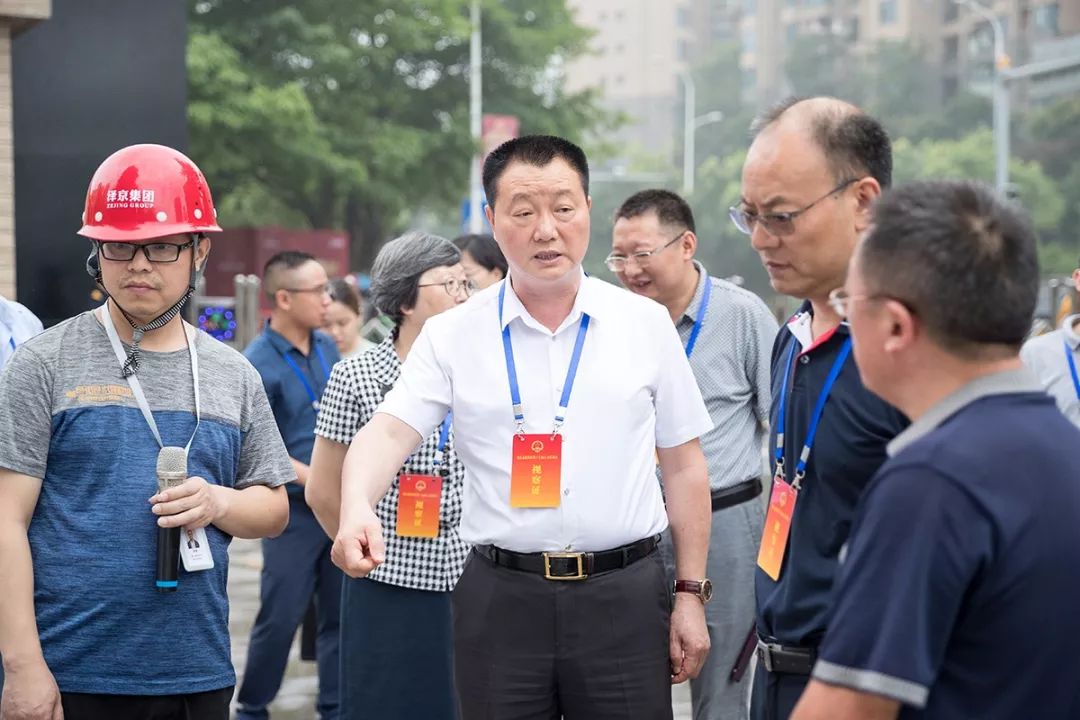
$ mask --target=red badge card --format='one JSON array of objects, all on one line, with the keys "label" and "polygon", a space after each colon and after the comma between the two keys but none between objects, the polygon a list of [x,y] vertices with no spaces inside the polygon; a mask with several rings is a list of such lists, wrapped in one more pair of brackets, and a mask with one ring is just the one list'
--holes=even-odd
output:
[{"label": "red badge card", "polygon": [[787,545],[798,492],[781,477],[777,476],[774,481],[757,562],[758,566],[776,582],[779,578],[783,559]]},{"label": "red badge card", "polygon": [[560,501],[562,436],[557,434],[515,434],[513,441],[511,476],[511,508],[558,508]]},{"label": "red badge card", "polygon": [[396,531],[399,537],[420,537],[433,538],[438,536],[439,532],[442,478],[426,475],[412,475],[404,474],[399,478],[399,494]]}]

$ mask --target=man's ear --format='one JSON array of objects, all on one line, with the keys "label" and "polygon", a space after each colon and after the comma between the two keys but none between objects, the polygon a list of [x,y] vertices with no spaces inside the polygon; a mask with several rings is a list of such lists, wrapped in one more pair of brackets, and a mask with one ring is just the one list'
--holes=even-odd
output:
[{"label": "man's ear", "polygon": [[882,194],[882,188],[876,179],[868,176],[858,181],[855,185],[854,190],[856,201],[855,223],[857,233],[862,234],[869,228],[872,222],[873,207]]},{"label": "man's ear", "polygon": [[195,252],[196,270],[201,273],[205,271],[212,244],[210,237],[203,235],[198,235],[196,241]]},{"label": "man's ear", "polygon": [[886,351],[895,352],[909,348],[919,338],[920,330],[916,318],[909,308],[901,302],[894,300],[887,300],[884,304],[884,312],[881,321],[889,324],[887,339],[885,343]]}]

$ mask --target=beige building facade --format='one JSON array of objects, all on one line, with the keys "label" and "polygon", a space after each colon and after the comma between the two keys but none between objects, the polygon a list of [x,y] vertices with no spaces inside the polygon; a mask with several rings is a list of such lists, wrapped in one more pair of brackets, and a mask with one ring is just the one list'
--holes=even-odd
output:
[{"label": "beige building facade", "polygon": [[11,49],[13,37],[31,26],[48,18],[51,12],[51,0],[0,0],[0,295],[10,299],[17,299],[15,243],[14,230],[14,152],[13,145]]}]

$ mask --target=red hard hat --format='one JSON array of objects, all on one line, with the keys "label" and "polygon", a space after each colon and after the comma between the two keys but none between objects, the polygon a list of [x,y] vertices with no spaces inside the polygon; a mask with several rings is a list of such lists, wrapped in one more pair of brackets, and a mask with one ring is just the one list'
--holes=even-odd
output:
[{"label": "red hard hat", "polygon": [[183,233],[196,233],[222,231],[216,221],[216,212],[205,177],[196,165],[180,151],[161,145],[141,144],[126,147],[114,153],[101,164],[93,176],[87,195],[80,234],[95,240],[121,242],[148,239]]}]

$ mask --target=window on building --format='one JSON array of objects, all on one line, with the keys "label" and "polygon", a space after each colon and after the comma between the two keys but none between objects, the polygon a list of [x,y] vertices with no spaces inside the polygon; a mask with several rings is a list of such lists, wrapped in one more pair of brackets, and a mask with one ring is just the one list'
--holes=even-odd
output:
[{"label": "window on building", "polygon": [[752,25],[744,25],[741,30],[741,43],[743,52],[748,53],[754,53],[756,50],[756,28]]},{"label": "window on building", "polygon": [[687,61],[689,54],[688,43],[684,40],[679,40],[677,44],[677,59],[682,62]]},{"label": "window on building", "polygon": [[1033,23],[1035,28],[1035,32],[1038,37],[1055,37],[1060,34],[1059,21],[1059,4],[1055,2],[1047,5],[1036,7],[1033,12]]},{"label": "window on building", "polygon": [[684,6],[679,6],[676,11],[677,25],[683,28],[690,26],[690,11],[688,7]]},{"label": "window on building", "polygon": [[798,23],[792,22],[786,25],[786,39],[788,43],[792,42],[797,38],[798,34]]},{"label": "window on building", "polygon": [[956,21],[959,15],[959,4],[951,0],[947,0],[944,4],[943,22],[947,24]]},{"label": "window on building", "polygon": [[899,15],[898,3],[897,0],[880,0],[879,11],[879,20],[882,25],[887,25],[895,23],[898,19]]},{"label": "window on building", "polygon": [[745,14],[750,15],[754,14],[756,11],[756,0],[743,0],[743,9]]},{"label": "window on building", "polygon": [[959,59],[959,39],[958,35],[951,35],[945,38],[943,57],[945,64],[949,65],[956,64]]},{"label": "window on building", "polygon": [[947,76],[943,78],[943,96],[946,101],[953,98],[957,95],[959,88],[958,80],[956,76]]}]

